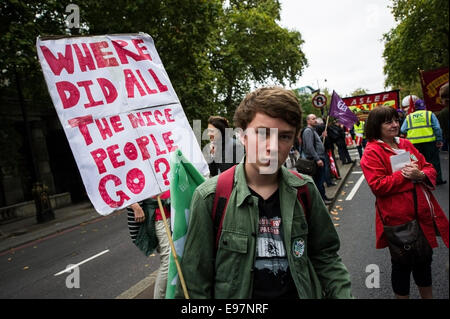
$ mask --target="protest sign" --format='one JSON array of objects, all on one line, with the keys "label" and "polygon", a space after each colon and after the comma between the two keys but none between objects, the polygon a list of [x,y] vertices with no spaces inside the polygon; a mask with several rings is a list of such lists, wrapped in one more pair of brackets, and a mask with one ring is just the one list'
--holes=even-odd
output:
[{"label": "protest sign", "polygon": [[358,116],[359,120],[366,120],[369,112],[374,108],[380,106],[389,106],[398,109],[400,108],[399,99],[399,90],[392,90],[394,91],[389,91],[370,94],[362,95],[351,97],[342,98],[343,102]]},{"label": "protest sign", "polygon": [[54,105],[72,150],[90,200],[99,213],[105,215],[136,202],[161,193],[169,189],[170,183],[168,175],[170,171],[169,161],[170,153],[178,149],[191,161],[202,174],[208,174],[208,167],[163,65],[157,52],[152,38],[146,34],[111,35],[83,37],[61,37],[37,38],[37,51],[47,85]]},{"label": "protest sign", "polygon": [[433,112],[440,111],[444,106],[440,99],[439,91],[442,86],[449,81],[449,68],[447,67],[437,69],[424,71],[420,70],[421,83],[424,101],[427,109]]}]

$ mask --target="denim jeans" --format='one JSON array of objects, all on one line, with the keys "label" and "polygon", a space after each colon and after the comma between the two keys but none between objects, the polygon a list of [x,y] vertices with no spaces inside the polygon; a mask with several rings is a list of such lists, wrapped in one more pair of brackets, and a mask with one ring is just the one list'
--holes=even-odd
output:
[{"label": "denim jeans", "polygon": [[[313,177],[313,179],[317,187],[322,198],[323,199],[327,198],[326,197],[324,184],[325,180],[325,165],[321,167],[317,166],[317,170],[316,173]],[[326,160],[322,159],[323,162],[326,162],[324,161]]]}]

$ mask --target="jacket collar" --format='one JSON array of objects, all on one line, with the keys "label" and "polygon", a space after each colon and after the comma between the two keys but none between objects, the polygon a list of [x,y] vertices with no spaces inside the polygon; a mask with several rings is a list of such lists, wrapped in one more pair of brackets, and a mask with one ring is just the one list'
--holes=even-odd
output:
[{"label": "jacket collar", "polygon": [[[247,185],[245,174],[245,169],[244,165],[245,161],[245,156],[242,161],[238,164],[235,171],[234,182],[233,187],[238,187],[238,191],[236,195],[237,202],[237,206],[240,207],[244,203],[245,203],[248,197],[251,197],[251,193]],[[292,173],[285,167],[281,166],[279,173],[279,184],[280,192],[282,184],[286,187],[292,189],[295,193],[297,188],[306,184],[306,180],[299,178]]]},{"label": "jacket collar", "polygon": [[248,197],[251,197],[251,194],[249,188],[248,189],[245,173],[245,155],[243,159],[239,164],[238,164],[235,171],[234,182],[233,188],[234,188],[238,187],[238,191],[236,195],[237,203],[238,207],[239,207],[246,201]]},{"label": "jacket collar", "polygon": [[[379,139],[375,141],[377,142],[377,144],[387,151],[391,152],[391,153],[395,154],[395,151],[386,143],[383,140]],[[394,141],[396,144],[400,146],[400,138],[398,137],[394,137]]]}]

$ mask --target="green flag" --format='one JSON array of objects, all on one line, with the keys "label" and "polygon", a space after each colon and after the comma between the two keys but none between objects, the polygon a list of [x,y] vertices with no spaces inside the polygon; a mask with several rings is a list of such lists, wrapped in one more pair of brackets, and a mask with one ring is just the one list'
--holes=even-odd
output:
[{"label": "green flag", "polygon": [[[179,263],[182,257],[188,224],[191,200],[195,189],[206,180],[195,167],[187,160],[179,149],[172,153],[170,160],[171,174],[170,186],[171,202],[171,216],[173,220],[173,232],[172,236]],[[175,294],[175,290],[178,279],[178,275],[175,261],[171,253],[169,261],[168,279],[167,284],[166,299],[173,299]]]}]

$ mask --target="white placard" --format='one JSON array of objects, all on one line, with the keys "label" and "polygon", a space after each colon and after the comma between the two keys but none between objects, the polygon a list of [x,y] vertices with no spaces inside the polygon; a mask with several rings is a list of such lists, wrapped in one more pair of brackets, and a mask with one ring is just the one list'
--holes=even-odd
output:
[{"label": "white placard", "polygon": [[76,37],[53,39],[37,39],[37,52],[51,97],[73,153],[89,197],[95,208],[100,214],[105,215],[136,202],[169,190],[169,154],[179,148],[183,153],[197,168],[205,176],[208,172],[208,166],[157,52],[152,38],[145,33],[135,34]]},{"label": "white placard", "polygon": [[401,170],[403,167],[411,162],[410,155],[411,154],[407,151],[406,151],[399,154],[390,156],[390,160],[392,171],[393,172],[395,172]]}]

